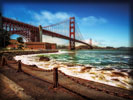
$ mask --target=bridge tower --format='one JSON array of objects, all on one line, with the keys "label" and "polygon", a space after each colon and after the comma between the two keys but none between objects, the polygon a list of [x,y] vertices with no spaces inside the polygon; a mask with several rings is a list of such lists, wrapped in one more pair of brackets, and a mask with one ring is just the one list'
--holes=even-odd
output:
[{"label": "bridge tower", "polygon": [[43,34],[42,30],[42,26],[40,24],[39,26],[39,37],[40,35],[39,39],[40,37],[40,42],[42,42],[42,32]]},{"label": "bridge tower", "polygon": [[75,17],[70,17],[69,30],[69,37],[72,38],[69,42],[69,49],[71,50],[75,50]]}]

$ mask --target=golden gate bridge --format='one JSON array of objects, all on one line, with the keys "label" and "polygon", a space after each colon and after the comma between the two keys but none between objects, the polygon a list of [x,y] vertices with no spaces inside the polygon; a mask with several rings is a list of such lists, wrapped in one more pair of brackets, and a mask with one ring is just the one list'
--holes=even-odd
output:
[{"label": "golden gate bridge", "polygon": [[28,42],[42,42],[42,35],[46,35],[59,38],[67,40],[69,40],[69,48],[70,50],[74,50],[75,48],[75,42],[87,45],[88,46],[91,48],[92,48],[92,45],[87,43],[83,41],[84,39],[81,33],[77,23],[76,24],[75,17],[71,17],[68,19],[64,21],[54,24],[47,26],[43,26],[39,25],[39,27],[38,27],[28,24],[15,20],[9,18],[3,17],[2,18],[2,28],[7,31],[11,34],[17,34],[22,36],[28,40]]}]

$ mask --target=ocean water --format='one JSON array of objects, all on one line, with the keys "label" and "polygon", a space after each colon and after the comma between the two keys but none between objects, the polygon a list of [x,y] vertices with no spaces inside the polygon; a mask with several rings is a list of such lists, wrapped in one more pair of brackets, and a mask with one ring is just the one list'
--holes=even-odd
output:
[{"label": "ocean water", "polygon": [[[16,61],[17,60],[21,60],[22,62],[23,63],[29,65],[35,65],[39,68],[47,70],[50,70],[56,67],[58,67],[58,71],[59,70],[66,74],[70,76],[78,77],[84,79],[102,83],[105,84],[130,90],[133,90],[133,77],[132,72],[133,72],[131,52],[127,51],[113,50],[80,50],[76,51],[60,51],[56,53],[51,53],[45,54],[47,53],[40,54],[22,55],[21,55],[14,57]],[[39,60],[41,56],[46,56],[50,58],[50,61],[41,61]]]},{"label": "ocean water", "polygon": [[106,67],[111,68],[115,68],[119,69],[124,68],[124,69],[133,68],[132,63],[131,54],[132,53],[126,50],[125,51],[119,50],[79,50],[77,51],[60,51],[64,53],[55,54],[51,54],[47,56],[51,58],[51,59],[55,59],[56,61],[63,62],[67,62],[73,64],[79,64],[88,65],[88,64],[98,68],[104,68]]}]

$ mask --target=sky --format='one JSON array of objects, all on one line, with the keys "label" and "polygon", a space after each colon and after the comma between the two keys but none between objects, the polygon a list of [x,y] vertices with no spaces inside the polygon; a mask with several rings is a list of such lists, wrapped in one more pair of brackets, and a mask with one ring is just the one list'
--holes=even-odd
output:
[{"label": "sky", "polygon": [[[69,18],[74,16],[77,23],[83,36],[85,42],[89,42],[90,38],[92,39],[93,43],[93,44],[101,46],[108,46],[119,47],[123,46],[127,47],[130,46],[130,7],[128,4],[124,3],[51,3],[47,3],[43,2],[45,3],[4,3],[3,6],[3,16],[14,19],[20,21],[37,26],[41,25],[45,26],[57,23],[65,20]],[[61,39],[49,37],[47,36],[43,36],[43,41],[47,40],[58,43],[66,43],[61,41]],[[16,38],[18,36],[13,34],[12,38]]]}]

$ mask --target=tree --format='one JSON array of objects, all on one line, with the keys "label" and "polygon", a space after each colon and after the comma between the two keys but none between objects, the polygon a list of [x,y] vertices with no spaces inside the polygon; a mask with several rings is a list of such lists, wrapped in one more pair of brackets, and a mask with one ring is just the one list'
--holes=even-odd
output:
[{"label": "tree", "polygon": [[18,47],[18,49],[22,49],[24,46],[23,45],[24,41],[23,43],[23,38],[22,37],[18,37],[17,40],[19,42]]},{"label": "tree", "polygon": [[18,49],[23,49],[24,45],[23,47],[23,44],[19,44],[18,47]]},{"label": "tree", "polygon": [[24,43],[23,40],[23,38],[22,37],[18,37],[17,40],[19,43]]},{"label": "tree", "polygon": [[0,48],[4,48],[8,45],[10,44],[10,33],[6,31],[5,30],[0,28]]}]

